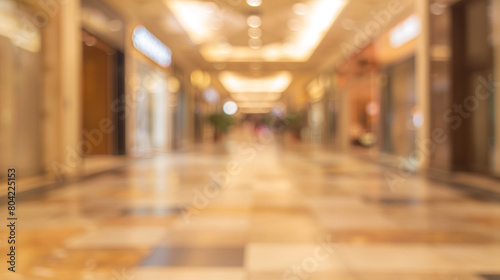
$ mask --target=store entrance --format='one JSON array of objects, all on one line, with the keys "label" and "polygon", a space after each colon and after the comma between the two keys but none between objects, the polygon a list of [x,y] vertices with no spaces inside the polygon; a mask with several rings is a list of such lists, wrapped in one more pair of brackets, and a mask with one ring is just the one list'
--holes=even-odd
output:
[{"label": "store entrance", "polygon": [[91,34],[83,31],[83,59],[82,82],[83,125],[82,138],[85,145],[82,145],[82,151],[84,155],[110,155],[125,154],[124,121],[125,123],[124,112],[125,108],[120,108],[125,104],[123,96],[124,92],[124,86],[123,54]]},{"label": "store entrance", "polygon": [[415,123],[414,118],[416,100],[415,87],[415,58],[412,57],[397,64],[391,65],[383,70],[383,80],[381,92],[383,102],[381,107],[382,117],[381,128],[382,137],[384,140],[381,147],[382,151],[388,154],[407,157],[415,150],[416,126],[419,125]]},{"label": "store entrance", "polygon": [[[490,38],[491,32],[488,13],[489,0],[466,0],[457,4],[452,8],[453,16],[453,91],[452,104],[453,115],[448,115],[453,135],[453,166],[456,171],[461,171],[485,174],[491,174],[491,156],[493,152],[493,124],[494,120],[493,95],[489,90],[493,69],[493,51]],[[489,97],[484,95],[489,92]]]}]

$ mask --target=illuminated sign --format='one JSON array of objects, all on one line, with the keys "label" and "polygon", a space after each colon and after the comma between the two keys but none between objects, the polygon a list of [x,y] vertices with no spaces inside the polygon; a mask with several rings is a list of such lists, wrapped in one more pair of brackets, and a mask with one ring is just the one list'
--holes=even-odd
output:
[{"label": "illuminated sign", "polygon": [[391,30],[390,35],[390,43],[393,48],[398,48],[402,46],[418,36],[420,32],[421,27],[420,20],[417,16],[413,15],[408,18],[404,21]]},{"label": "illuminated sign", "polygon": [[139,26],[135,28],[133,34],[132,39],[134,47],[159,65],[164,67],[168,67],[171,63],[171,53],[170,49],[144,27],[143,26]]}]

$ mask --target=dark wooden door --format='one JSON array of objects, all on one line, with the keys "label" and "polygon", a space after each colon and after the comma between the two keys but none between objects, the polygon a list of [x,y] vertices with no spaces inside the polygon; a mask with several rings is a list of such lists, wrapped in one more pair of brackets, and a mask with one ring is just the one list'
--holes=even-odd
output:
[{"label": "dark wooden door", "polygon": [[[97,39],[92,39],[93,44],[83,43],[83,77],[82,81],[83,87],[83,125],[82,138],[83,142],[82,149],[86,155],[93,155],[114,154],[114,131],[108,131],[109,124],[114,122],[114,116],[111,110],[111,101],[113,97],[113,62],[114,50]],[[87,34],[86,36],[92,36]]]}]

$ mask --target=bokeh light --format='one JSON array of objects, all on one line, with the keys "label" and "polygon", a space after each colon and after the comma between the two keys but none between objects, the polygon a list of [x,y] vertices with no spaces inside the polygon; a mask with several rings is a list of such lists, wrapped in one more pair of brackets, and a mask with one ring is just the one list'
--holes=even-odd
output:
[{"label": "bokeh light", "polygon": [[233,115],[238,111],[238,107],[236,103],[232,101],[226,101],[228,102],[224,103],[223,108],[224,113],[226,113],[228,115]]}]

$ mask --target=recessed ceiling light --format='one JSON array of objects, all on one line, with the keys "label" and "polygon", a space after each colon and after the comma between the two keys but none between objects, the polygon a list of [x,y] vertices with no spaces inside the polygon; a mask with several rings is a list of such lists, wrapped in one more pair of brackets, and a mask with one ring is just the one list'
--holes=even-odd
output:
[{"label": "recessed ceiling light", "polygon": [[262,36],[262,32],[260,28],[251,28],[248,30],[248,34],[250,38],[252,38],[256,39],[261,37]]},{"label": "recessed ceiling light", "polygon": [[262,45],[262,41],[261,39],[257,39],[251,38],[248,43],[250,48],[255,49],[259,49]]},{"label": "recessed ceiling light", "polygon": [[[237,62],[254,61],[258,62],[269,61],[277,61],[300,62],[307,61],[324,38],[327,31],[337,19],[338,16],[349,1],[347,0],[316,0],[307,2],[307,6],[308,10],[306,16],[294,16],[300,22],[298,30],[287,34],[291,36],[291,40],[284,40],[283,42],[267,43],[257,50],[253,50],[246,46],[233,46],[231,54],[223,54],[216,44],[206,45],[199,48],[202,55],[207,61],[214,62],[228,61]],[[306,0],[293,0],[289,7],[290,10],[293,3],[302,2]]]},{"label": "recessed ceiling light", "polygon": [[294,4],[292,7],[293,12],[298,15],[304,15],[308,13],[308,6],[306,4],[302,3],[299,2],[299,3]]},{"label": "recessed ceiling light", "polygon": [[247,18],[247,22],[248,26],[255,28],[260,27],[262,23],[262,21],[260,17],[256,15],[252,15]]},{"label": "recessed ceiling light", "polygon": [[260,6],[262,4],[262,0],[246,0],[246,1],[249,6],[256,7]]}]

